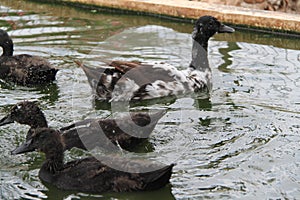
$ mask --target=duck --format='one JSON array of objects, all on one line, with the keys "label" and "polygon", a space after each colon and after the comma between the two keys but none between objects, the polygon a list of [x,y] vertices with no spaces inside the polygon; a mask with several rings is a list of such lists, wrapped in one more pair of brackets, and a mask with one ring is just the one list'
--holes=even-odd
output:
[{"label": "duck", "polygon": [[[95,193],[100,194],[104,192],[121,192],[144,191],[153,190],[161,188],[168,184],[172,173],[172,169],[175,164],[165,165],[153,163],[152,162],[129,160],[113,155],[105,158],[106,161],[101,160],[92,156],[64,163],[64,140],[59,131],[49,128],[38,128],[33,130],[33,133],[28,140],[11,152],[14,155],[21,154],[38,150],[45,154],[45,160],[40,169],[38,175],[42,182],[45,182],[53,185],[62,190],[69,190],[90,193]],[[114,168],[115,166],[124,166],[123,170]],[[146,168],[148,172],[140,171]]]},{"label": "duck", "polygon": [[13,55],[14,48],[13,41],[5,30],[0,29],[0,45],[3,49],[2,54],[0,57],[0,79],[19,85],[26,86],[33,86],[47,84],[53,82],[58,71],[58,69],[54,68],[46,59],[36,56],[29,55],[27,54]]},{"label": "duck", "polygon": [[[128,150],[134,149],[134,147],[147,139],[155,127],[157,123],[163,116],[166,113],[164,109],[153,113],[143,112],[131,112],[129,116],[123,116],[119,118],[91,119],[87,119],[73,123],[67,126],[60,128],[59,130],[65,142],[65,150],[69,150],[75,147],[84,150],[90,150],[96,147],[99,147],[108,151],[123,149]],[[23,101],[16,104],[11,108],[9,113],[0,120],[0,126],[16,122],[30,126],[26,136],[26,141],[30,138],[34,129],[39,128],[47,128],[48,124],[44,114],[35,101]]]},{"label": "duck", "polygon": [[214,17],[212,16],[203,16],[196,20],[192,34],[193,43],[192,52],[192,60],[189,65],[188,69],[180,70],[173,66],[164,62],[150,62],[128,61],[103,61],[104,64],[96,68],[91,67],[84,64],[78,60],[75,61],[78,66],[81,67],[87,77],[89,83],[95,96],[98,100],[111,102],[116,101],[138,101],[146,99],[153,99],[165,97],[182,95],[188,93],[209,91],[211,87],[211,70],[208,63],[207,53],[208,43],[209,39],[216,33],[232,33],[236,30],[228,26],[223,24]]}]

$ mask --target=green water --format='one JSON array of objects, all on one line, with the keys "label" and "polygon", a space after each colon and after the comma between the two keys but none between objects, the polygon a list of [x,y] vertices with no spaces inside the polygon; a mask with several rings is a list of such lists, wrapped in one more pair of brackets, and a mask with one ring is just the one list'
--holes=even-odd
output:
[{"label": "green water", "polygon": [[[97,199],[164,199],[296,199],[300,197],[300,150],[299,146],[300,98],[300,40],[266,34],[238,30],[233,34],[217,34],[209,43],[209,59],[213,74],[213,89],[210,95],[177,98],[174,102],[136,105],[133,110],[158,109],[167,109],[167,113],[158,123],[147,143],[147,148],[156,155],[154,159],[165,163],[176,162],[169,186],[153,192],[115,193],[96,195],[61,191],[50,185],[44,185],[36,175],[44,159],[43,155],[36,152],[20,156],[10,156],[10,151],[24,141],[28,127],[17,124],[8,125],[0,128],[0,185],[0,199]],[[110,105],[95,102],[83,71],[75,65],[74,60],[88,61],[95,64],[100,60],[116,59],[149,61],[158,60],[164,61],[182,69],[188,66],[191,55],[191,38],[192,24],[175,22],[152,17],[107,13],[101,11],[77,9],[61,5],[44,4],[26,1],[10,0],[1,0],[0,5],[0,28],[8,30],[15,43],[15,54],[27,53],[44,57],[59,69],[56,82],[48,87],[30,88],[15,86],[0,82],[0,116],[4,116],[12,105],[23,100],[37,100],[44,111],[50,126],[56,128],[64,126],[76,121],[92,117],[107,117],[111,115]],[[84,152],[73,150],[66,153],[66,159],[70,160],[85,156]]]}]

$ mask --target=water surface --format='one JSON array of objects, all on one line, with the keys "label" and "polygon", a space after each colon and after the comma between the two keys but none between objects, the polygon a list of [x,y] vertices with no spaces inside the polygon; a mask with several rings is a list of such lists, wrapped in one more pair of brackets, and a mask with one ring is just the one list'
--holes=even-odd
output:
[{"label": "water surface", "polygon": [[[154,153],[155,157],[150,158],[165,163],[176,162],[170,185],[160,190],[151,192],[94,195],[61,191],[50,185],[43,184],[37,176],[39,168],[44,159],[44,155],[35,152],[21,156],[10,156],[10,151],[24,141],[28,127],[16,124],[8,125],[0,128],[0,155],[1,199],[95,199],[101,197],[105,199],[261,199],[296,199],[300,197],[300,152],[299,148],[300,88],[300,40],[252,32],[237,31],[233,34],[218,34],[210,41],[208,50],[210,63],[213,73],[213,89],[211,94],[182,97],[170,102],[137,105],[131,110],[160,109],[167,109],[167,113],[159,122],[147,144],[148,151]],[[51,127],[58,128],[88,117],[108,117],[112,114],[109,105],[95,102],[83,71],[75,65],[74,60],[83,60],[96,65],[96,61],[103,59],[115,59],[148,61],[159,60],[170,63],[183,70],[190,62],[192,24],[175,22],[151,17],[102,12],[93,10],[82,10],[62,5],[55,5],[13,0],[2,0],[0,4],[0,28],[7,30],[14,40],[15,46],[15,54],[28,53],[46,58],[59,69],[56,82],[46,87],[36,88],[27,88],[0,82],[0,116],[4,116],[12,105],[23,100],[37,100],[43,109]],[[66,159],[70,160],[85,156],[84,152],[73,150],[66,154]]]}]

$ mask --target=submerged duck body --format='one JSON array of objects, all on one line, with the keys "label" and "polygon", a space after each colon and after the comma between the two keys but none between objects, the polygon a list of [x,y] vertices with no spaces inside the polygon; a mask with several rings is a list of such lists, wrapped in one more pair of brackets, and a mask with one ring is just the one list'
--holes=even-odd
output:
[{"label": "submerged duck body", "polygon": [[26,54],[17,55],[13,55],[13,43],[11,39],[8,34],[4,30],[0,29],[0,45],[4,51],[0,57],[0,79],[11,82],[17,84],[27,86],[45,84],[49,83],[55,80],[55,77],[58,70],[52,67],[50,63],[46,60],[40,57],[30,55]]},{"label": "submerged duck body", "polygon": [[180,95],[187,93],[203,91],[210,88],[211,74],[211,70],[208,64],[207,53],[208,40],[216,33],[230,33],[234,32],[234,29],[224,25],[215,18],[210,16],[203,16],[196,21],[192,35],[193,40],[192,59],[188,69],[184,70],[178,70],[175,66],[160,62],[146,63],[138,62],[114,61],[106,63],[106,65],[95,68],[89,67],[77,61],[76,62],[84,71],[88,79],[88,81],[94,92],[100,100],[113,101],[125,101],[151,99],[169,96]]},{"label": "submerged duck body", "polygon": [[[110,191],[117,192],[141,191],[158,189],[168,184],[172,173],[173,164],[166,166],[162,166],[157,170],[144,173],[133,173],[117,170],[105,164],[93,157],[86,158],[77,160],[64,164],[63,159],[64,144],[63,139],[60,133],[52,129],[46,128],[39,128],[34,130],[32,135],[27,141],[12,152],[12,154],[19,154],[33,151],[37,149],[45,153],[46,159],[39,172],[39,176],[41,180],[54,185],[60,189],[67,190],[74,190],[82,192],[101,193]],[[118,157],[110,157],[111,162],[116,162],[120,165],[125,165],[131,168],[146,168],[153,164],[143,162],[127,161],[124,164],[124,161]]]},{"label": "submerged duck body", "polygon": [[[111,119],[110,118],[104,119],[89,119],[77,122],[68,126],[61,128],[60,131],[65,142],[65,151],[75,147],[86,150],[88,148],[100,147],[104,148],[112,147],[111,144],[118,145],[125,149],[130,149],[147,139],[155,127],[158,121],[165,113],[165,111],[159,111],[155,113],[134,112],[129,115],[131,116],[125,116],[121,118]],[[0,120],[0,126],[16,122],[24,124],[31,126],[26,136],[27,140],[31,136],[34,129],[48,127],[47,121],[44,114],[35,102],[23,101],[12,107],[9,114],[8,114]]]}]

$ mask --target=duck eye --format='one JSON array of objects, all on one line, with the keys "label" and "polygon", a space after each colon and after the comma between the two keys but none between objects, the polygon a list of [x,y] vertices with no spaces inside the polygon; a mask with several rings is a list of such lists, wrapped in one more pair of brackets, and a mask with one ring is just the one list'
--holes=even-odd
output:
[{"label": "duck eye", "polygon": [[11,113],[14,113],[18,111],[19,110],[17,106],[14,106],[13,108],[12,106]]},{"label": "duck eye", "polygon": [[21,105],[17,105],[13,107],[12,110],[13,112],[17,112],[23,107]]},{"label": "duck eye", "polygon": [[197,27],[198,32],[200,32],[203,26],[202,24],[199,24]]}]

